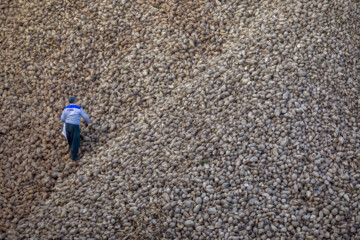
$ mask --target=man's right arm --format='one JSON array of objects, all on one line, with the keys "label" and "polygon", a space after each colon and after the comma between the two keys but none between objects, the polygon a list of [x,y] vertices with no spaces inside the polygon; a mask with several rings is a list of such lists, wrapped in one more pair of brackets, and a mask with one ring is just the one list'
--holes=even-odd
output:
[{"label": "man's right arm", "polygon": [[88,124],[92,121],[90,119],[86,114],[82,108],[80,112],[80,113],[84,120],[86,120],[86,121]]}]

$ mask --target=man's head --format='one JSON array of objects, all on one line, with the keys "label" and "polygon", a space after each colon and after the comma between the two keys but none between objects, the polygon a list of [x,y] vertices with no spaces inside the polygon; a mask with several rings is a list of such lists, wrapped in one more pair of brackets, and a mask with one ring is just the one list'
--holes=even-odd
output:
[{"label": "man's head", "polygon": [[69,100],[69,103],[75,103],[75,96],[70,96],[68,100]]}]

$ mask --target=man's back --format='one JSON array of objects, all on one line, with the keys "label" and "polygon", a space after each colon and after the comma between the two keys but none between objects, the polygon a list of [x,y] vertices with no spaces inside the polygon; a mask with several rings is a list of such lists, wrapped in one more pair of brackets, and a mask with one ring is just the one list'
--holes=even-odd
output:
[{"label": "man's back", "polygon": [[89,118],[81,107],[74,104],[71,104],[64,108],[61,118],[62,121],[66,123],[77,125],[81,125],[80,124],[81,117],[83,117],[89,124],[90,120]]}]

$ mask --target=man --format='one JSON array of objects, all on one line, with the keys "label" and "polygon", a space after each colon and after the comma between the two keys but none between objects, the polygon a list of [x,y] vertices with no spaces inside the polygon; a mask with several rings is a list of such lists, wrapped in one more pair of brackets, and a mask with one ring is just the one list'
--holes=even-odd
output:
[{"label": "man", "polygon": [[71,153],[71,158],[74,160],[81,160],[78,156],[77,157],[80,143],[80,124],[81,116],[88,124],[91,122],[90,118],[89,118],[81,107],[74,104],[75,102],[75,97],[70,95],[69,100],[70,105],[64,108],[61,118],[62,122],[64,122],[65,126],[66,136],[70,149]]}]

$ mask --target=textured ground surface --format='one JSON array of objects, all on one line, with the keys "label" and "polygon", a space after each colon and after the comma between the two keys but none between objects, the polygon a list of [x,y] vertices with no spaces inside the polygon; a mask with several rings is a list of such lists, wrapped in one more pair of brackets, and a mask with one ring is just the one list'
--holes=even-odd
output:
[{"label": "textured ground surface", "polygon": [[[359,3],[355,1],[254,1],[110,1],[37,1],[0,1],[0,237],[8,239],[152,239],[359,239],[360,232],[359,70]],[[93,122],[88,128],[82,127],[82,160],[78,163],[72,162],[61,130],[60,116],[68,95],[75,95]]]}]

